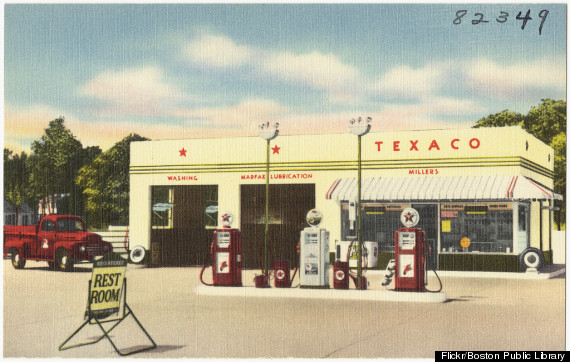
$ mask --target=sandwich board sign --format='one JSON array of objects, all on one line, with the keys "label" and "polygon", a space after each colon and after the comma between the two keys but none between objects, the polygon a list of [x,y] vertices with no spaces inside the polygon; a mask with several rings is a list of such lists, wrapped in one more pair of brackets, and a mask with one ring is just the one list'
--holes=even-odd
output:
[{"label": "sandwich board sign", "polygon": [[117,253],[108,253],[100,259],[95,261],[93,265],[93,271],[90,283],[89,297],[86,313],[86,317],[90,317],[102,319],[120,311],[121,298],[125,285],[125,276],[127,260],[123,258]]},{"label": "sandwich board sign", "polygon": [[[117,253],[112,252],[105,255],[100,259],[93,262],[93,270],[88,289],[88,301],[86,310],[84,323],[74,332],[60,345],[59,350],[61,351],[72,348],[93,344],[98,342],[105,338],[110,342],[114,349],[119,355],[124,356],[156,348],[156,344],[138,320],[126,301],[126,292],[127,280],[125,276],[127,260],[123,258]],[[121,352],[111,338],[109,334],[116,327],[129,316],[130,314],[135,322],[146,336],[152,345],[125,352]],[[80,330],[84,328],[87,324],[97,324],[103,333],[98,339],[87,342],[79,343],[72,345],[66,345]],[[113,323],[110,328],[106,328],[102,325],[106,323]],[[109,318],[112,314],[117,314],[116,318]]]}]

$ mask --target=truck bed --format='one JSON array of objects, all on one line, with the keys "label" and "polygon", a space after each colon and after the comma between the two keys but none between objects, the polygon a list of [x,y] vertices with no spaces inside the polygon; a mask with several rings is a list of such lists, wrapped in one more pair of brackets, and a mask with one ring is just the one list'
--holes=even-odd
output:
[{"label": "truck bed", "polygon": [[37,234],[37,225],[14,226],[10,225],[7,225],[5,226],[4,227],[4,232],[5,236],[12,235],[32,236],[38,235]]}]

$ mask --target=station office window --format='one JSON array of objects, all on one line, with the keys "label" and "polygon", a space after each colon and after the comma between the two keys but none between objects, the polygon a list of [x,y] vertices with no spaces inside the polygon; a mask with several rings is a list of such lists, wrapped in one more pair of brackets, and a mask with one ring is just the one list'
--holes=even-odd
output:
[{"label": "station office window", "polygon": [[[409,204],[383,204],[371,202],[362,202],[363,207],[361,211],[361,241],[374,241],[378,243],[379,252],[394,252],[394,237],[395,231],[401,227],[400,215],[404,209],[412,206]],[[356,230],[357,226],[355,221],[351,230],[349,216],[349,202],[341,202],[341,237],[343,241],[351,240],[357,237]]]},{"label": "station office window", "polygon": [[[441,213],[440,217],[441,223],[441,252],[478,252],[501,253],[511,253],[513,249],[513,217],[512,204],[506,203],[471,204],[467,203],[461,204],[450,204],[441,204]],[[469,247],[463,248],[460,243],[461,239],[467,237],[470,241]]]},{"label": "station office window", "polygon": [[166,186],[154,186],[151,190],[151,224],[153,229],[171,229],[173,226],[173,188]]},{"label": "station office window", "polygon": [[[201,228],[210,229],[216,229],[218,220],[218,185],[205,185],[203,186],[153,186],[151,189],[151,224],[153,229],[172,229],[181,227],[179,222],[190,222],[190,221]],[[174,225],[177,221],[179,225]]]},{"label": "station office window", "polygon": [[216,229],[218,225],[218,187],[214,185],[215,186],[206,186],[205,197],[206,195],[205,216],[205,227],[208,229]]}]

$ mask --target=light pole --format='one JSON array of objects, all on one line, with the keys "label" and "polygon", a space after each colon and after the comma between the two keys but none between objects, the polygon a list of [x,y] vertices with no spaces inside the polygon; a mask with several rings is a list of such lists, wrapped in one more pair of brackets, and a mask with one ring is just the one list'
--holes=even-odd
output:
[{"label": "light pole", "polygon": [[264,241],[263,264],[263,273],[267,278],[268,272],[267,250],[268,228],[269,200],[269,170],[270,148],[270,141],[278,136],[279,130],[278,131],[279,123],[274,123],[271,129],[269,122],[258,125],[258,135],[267,141],[266,154],[266,172],[265,209],[265,230]]},{"label": "light pole", "polygon": [[357,120],[353,119],[349,121],[350,124],[349,129],[351,133],[358,136],[358,173],[357,218],[357,289],[361,290],[362,262],[362,255],[361,232],[361,137],[365,135],[370,131],[371,127],[370,123],[372,119],[368,116],[364,122],[360,116]]}]

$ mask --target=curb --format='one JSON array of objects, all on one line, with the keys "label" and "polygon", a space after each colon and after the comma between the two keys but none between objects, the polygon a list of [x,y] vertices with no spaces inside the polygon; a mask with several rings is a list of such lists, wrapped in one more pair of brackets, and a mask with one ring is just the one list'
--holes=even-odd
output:
[{"label": "curb", "polygon": [[237,287],[220,287],[199,285],[194,291],[199,295],[234,297],[244,297],[248,298],[253,297],[295,298],[312,299],[321,299],[373,301],[415,302],[424,303],[443,303],[447,301],[446,294],[443,292],[432,293],[428,292],[397,292],[393,290],[351,290],[329,289],[312,289],[290,288],[256,288],[251,286]]}]

